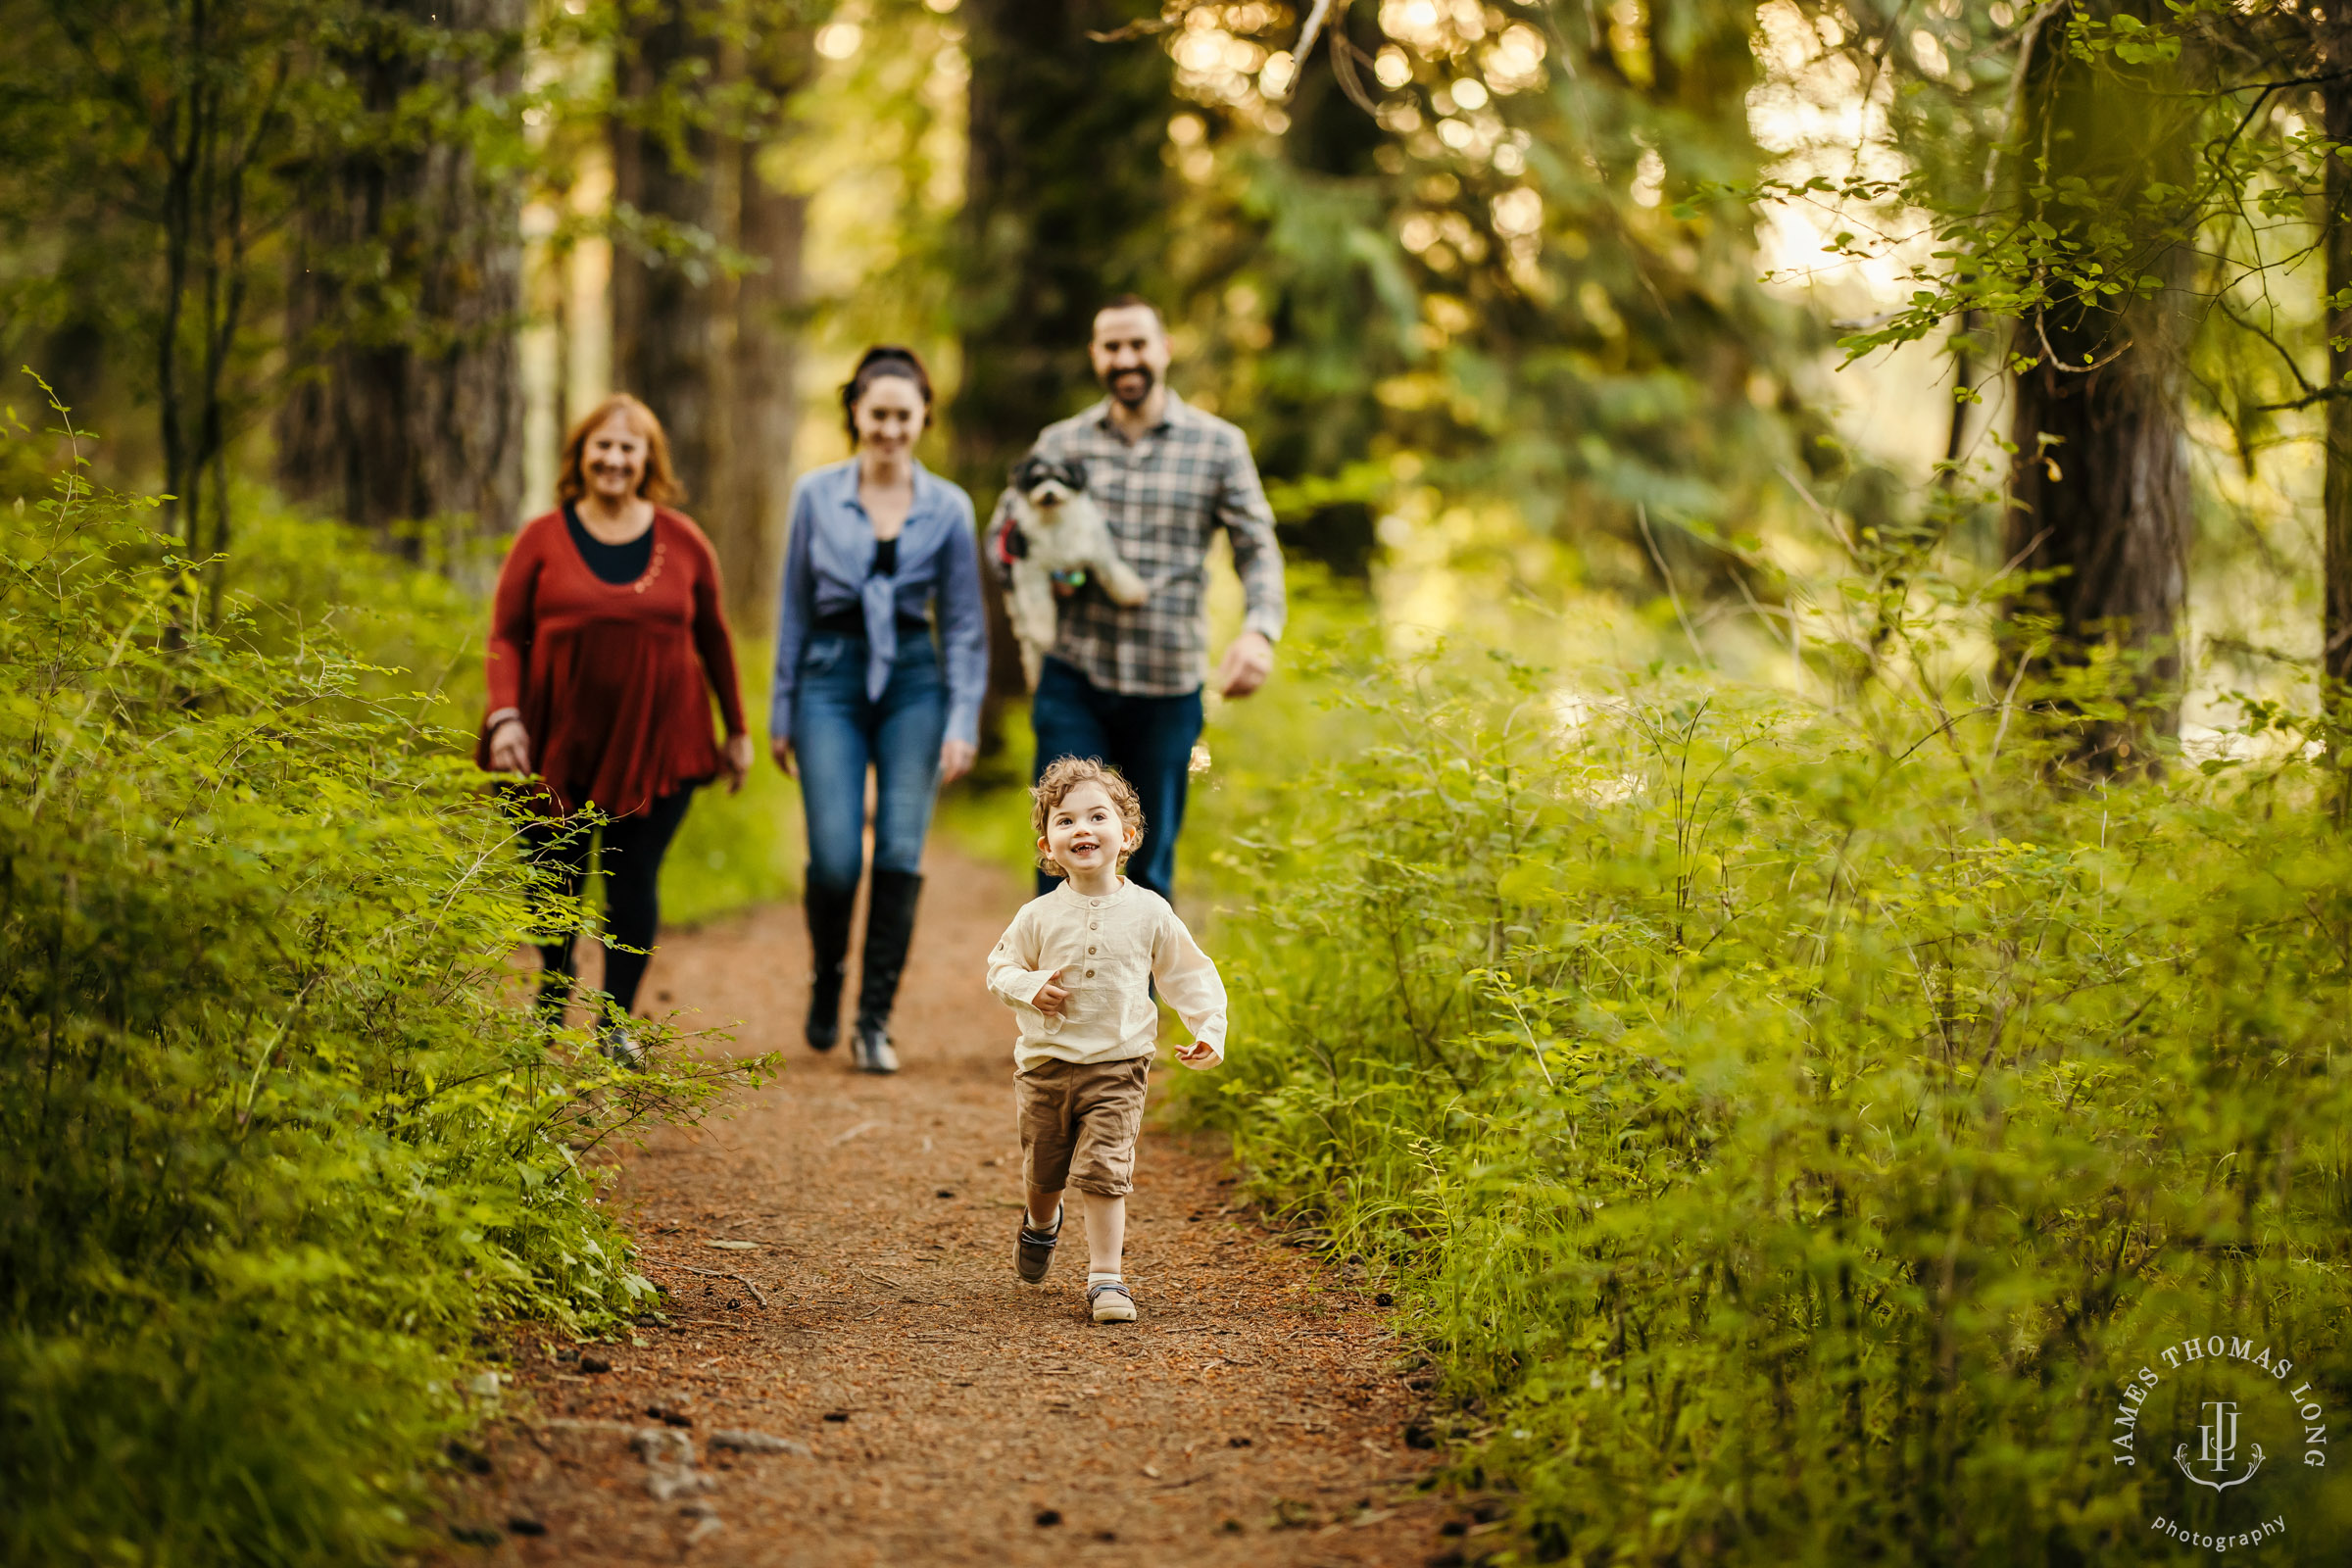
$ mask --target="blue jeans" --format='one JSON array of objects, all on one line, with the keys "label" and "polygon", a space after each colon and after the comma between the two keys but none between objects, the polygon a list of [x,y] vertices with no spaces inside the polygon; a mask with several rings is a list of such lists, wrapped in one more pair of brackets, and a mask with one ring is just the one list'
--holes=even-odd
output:
[{"label": "blue jeans", "polygon": [[[1146,819],[1146,833],[1127,869],[1137,883],[1172,899],[1175,848],[1185,812],[1192,751],[1202,729],[1202,703],[1200,691],[1169,697],[1133,696],[1101,690],[1070,664],[1051,658],[1044,662],[1031,709],[1038,775],[1053,761],[1065,757],[1094,758],[1116,767],[1139,795]],[[1038,892],[1050,892],[1059,879],[1040,871]]]},{"label": "blue jeans", "polygon": [[917,874],[939,781],[939,758],[946,725],[947,692],[936,649],[927,639],[904,639],[880,701],[866,697],[866,642],[860,637],[819,634],[806,646],[799,668],[792,737],[801,774],[811,885],[838,892],[855,891],[862,875],[866,774],[870,763],[876,775],[874,864],[877,870]]}]

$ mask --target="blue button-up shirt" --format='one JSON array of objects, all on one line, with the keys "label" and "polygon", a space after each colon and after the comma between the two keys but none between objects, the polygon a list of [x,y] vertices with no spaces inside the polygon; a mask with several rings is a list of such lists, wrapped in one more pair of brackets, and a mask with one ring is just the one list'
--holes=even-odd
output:
[{"label": "blue button-up shirt", "polygon": [[898,540],[896,572],[884,577],[873,574],[876,547],[871,519],[858,498],[858,464],[853,459],[808,471],[797,482],[792,495],[772,693],[770,734],[790,736],[800,662],[814,622],[843,611],[861,610],[868,644],[866,681],[869,699],[880,699],[897,656],[900,618],[925,619],[936,602],[948,694],[947,738],[975,743],[988,667],[987,636],[972,502],[962,489],[914,465],[912,505]]}]

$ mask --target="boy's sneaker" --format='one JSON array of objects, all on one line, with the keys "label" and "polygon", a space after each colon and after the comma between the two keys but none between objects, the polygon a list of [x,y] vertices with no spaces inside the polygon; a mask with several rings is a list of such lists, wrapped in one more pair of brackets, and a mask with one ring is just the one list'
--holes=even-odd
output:
[{"label": "boy's sneaker", "polygon": [[1058,1207],[1053,1228],[1043,1231],[1037,1230],[1029,1222],[1025,1207],[1024,1218],[1016,1237],[1016,1272],[1025,1283],[1041,1283],[1050,1269],[1065,1211]]},{"label": "boy's sneaker", "polygon": [[1087,1295],[1093,1321],[1097,1323],[1131,1323],[1137,1320],[1138,1312],[1131,1294],[1124,1283],[1104,1283],[1089,1287]]}]

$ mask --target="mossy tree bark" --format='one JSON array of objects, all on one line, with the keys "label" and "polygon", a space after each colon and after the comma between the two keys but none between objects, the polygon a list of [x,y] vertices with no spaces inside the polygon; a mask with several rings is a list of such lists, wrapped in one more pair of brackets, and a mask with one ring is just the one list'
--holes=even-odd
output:
[{"label": "mossy tree bark", "polygon": [[[2345,727],[2345,695],[2352,690],[2352,170],[2342,152],[2328,157],[2325,167],[2323,235],[2326,269],[2326,329],[2328,374],[2325,412],[2324,526],[2324,635],[2322,675],[2337,729]],[[2331,7],[2328,21],[2321,24],[2321,96],[2325,140],[2341,146],[2352,145],[2352,78],[2341,74],[2352,70],[2352,20]]]},{"label": "mossy tree bark", "polygon": [[722,505],[712,516],[710,529],[726,574],[729,617],[746,634],[764,635],[773,631],[798,408],[806,198],[776,189],[758,167],[763,148],[754,141],[738,145],[737,247],[760,265],[733,281],[731,366],[733,397],[726,415],[727,448],[714,473],[713,492]]},{"label": "mossy tree bark", "polygon": [[[2081,727],[2071,750],[2077,761],[2102,773],[2144,763],[2149,734],[2177,732],[2191,500],[2182,403],[2190,255],[2183,220],[2150,189],[2161,182],[2182,192],[2193,182],[2192,118],[2166,101],[2151,78],[2093,68],[2065,45],[2063,15],[2043,25],[2026,67],[2020,132],[2023,197],[2028,216],[2088,249],[2110,238],[2099,225],[2128,225],[2128,271],[2158,284],[2146,293],[2069,292],[2018,325],[2016,348],[2037,363],[2017,377],[2011,436],[2016,445],[2003,547],[2023,573],[2055,573],[2013,596],[2008,608],[2017,628],[2009,659],[2024,657],[2029,639],[2047,641],[2041,671],[2062,688],[2048,706]],[[2104,655],[2121,656],[2115,697],[2131,710],[2121,717],[2093,695],[2064,691],[2066,676],[2095,663]],[[2073,179],[2091,195],[2089,202],[2066,196]]]},{"label": "mossy tree bark", "polygon": [[704,494],[712,477],[712,408],[724,402],[724,388],[711,385],[724,371],[710,298],[715,267],[707,247],[727,227],[719,221],[718,137],[691,108],[697,90],[719,71],[719,42],[700,24],[693,0],[667,0],[632,11],[614,65],[618,111],[610,131],[617,233],[611,275],[613,388],[642,398],[664,423],[674,468],[702,521],[716,522]]}]

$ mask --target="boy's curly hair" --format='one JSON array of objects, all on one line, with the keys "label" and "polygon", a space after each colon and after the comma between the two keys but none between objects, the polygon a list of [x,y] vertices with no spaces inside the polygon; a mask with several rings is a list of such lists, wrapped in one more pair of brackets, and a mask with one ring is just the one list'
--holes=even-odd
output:
[{"label": "boy's curly hair", "polygon": [[[1140,837],[1145,827],[1145,818],[1137,792],[1118,770],[1095,759],[1068,757],[1050,763],[1033,788],[1032,829],[1037,840],[1045,840],[1051,814],[1074,789],[1084,783],[1096,783],[1106,792],[1125,828]],[[1067,876],[1064,869],[1040,849],[1037,864],[1050,874]],[[1117,869],[1124,871],[1129,857],[1122,851],[1117,861]]]}]

